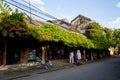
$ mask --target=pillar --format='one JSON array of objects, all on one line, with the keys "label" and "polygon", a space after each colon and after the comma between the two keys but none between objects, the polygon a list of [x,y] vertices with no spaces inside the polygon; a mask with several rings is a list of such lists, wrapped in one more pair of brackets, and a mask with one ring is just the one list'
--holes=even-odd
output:
[{"label": "pillar", "polygon": [[20,63],[27,63],[28,61],[28,48],[24,48],[26,49],[21,49],[20,54]]},{"label": "pillar", "polygon": [[6,65],[7,63],[7,51],[6,40],[5,40],[4,44],[5,42],[4,46],[3,57],[3,65]]},{"label": "pillar", "polygon": [[46,48],[44,45],[42,48],[42,61],[45,62],[45,60]]}]

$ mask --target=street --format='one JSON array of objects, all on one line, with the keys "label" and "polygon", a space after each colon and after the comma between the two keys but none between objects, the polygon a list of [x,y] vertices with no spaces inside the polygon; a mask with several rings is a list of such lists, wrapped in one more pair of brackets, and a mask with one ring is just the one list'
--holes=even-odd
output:
[{"label": "street", "polygon": [[87,64],[78,66],[73,66],[75,67],[59,70],[46,73],[39,74],[39,72],[33,73],[28,73],[30,74],[25,76],[12,79],[13,80],[120,80],[120,56],[116,56],[103,60]]}]

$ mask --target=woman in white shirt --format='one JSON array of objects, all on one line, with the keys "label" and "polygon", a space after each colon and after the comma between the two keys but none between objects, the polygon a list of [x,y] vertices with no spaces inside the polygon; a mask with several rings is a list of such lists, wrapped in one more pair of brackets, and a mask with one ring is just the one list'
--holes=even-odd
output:
[{"label": "woman in white shirt", "polygon": [[81,54],[80,50],[77,50],[77,55],[76,53],[77,57],[77,64],[80,64],[81,62]]},{"label": "woman in white shirt", "polygon": [[70,53],[69,57],[70,61],[68,62],[73,63],[74,63],[74,52],[73,51],[71,52]]}]

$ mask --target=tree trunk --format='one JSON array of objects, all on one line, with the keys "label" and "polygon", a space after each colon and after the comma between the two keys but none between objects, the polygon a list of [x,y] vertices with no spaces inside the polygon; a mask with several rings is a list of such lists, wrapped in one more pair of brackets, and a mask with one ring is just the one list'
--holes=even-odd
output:
[{"label": "tree trunk", "polygon": [[23,48],[25,49],[22,48],[20,52],[20,63],[27,63],[28,61],[28,48]]}]

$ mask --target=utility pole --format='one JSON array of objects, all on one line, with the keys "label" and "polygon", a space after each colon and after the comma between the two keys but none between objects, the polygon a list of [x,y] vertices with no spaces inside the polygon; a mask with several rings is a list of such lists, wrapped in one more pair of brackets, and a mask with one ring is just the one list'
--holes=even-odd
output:
[{"label": "utility pole", "polygon": [[31,22],[31,4],[30,0],[29,0],[29,4],[30,16],[30,24]]}]

